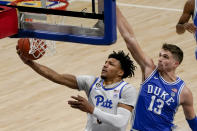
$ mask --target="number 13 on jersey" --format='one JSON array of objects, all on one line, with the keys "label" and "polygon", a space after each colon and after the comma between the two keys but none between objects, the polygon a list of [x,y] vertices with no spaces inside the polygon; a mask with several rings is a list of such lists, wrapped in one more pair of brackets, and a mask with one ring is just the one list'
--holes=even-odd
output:
[{"label": "number 13 on jersey", "polygon": [[164,105],[164,101],[161,99],[156,99],[156,97],[154,94],[151,98],[151,100],[150,104],[148,108],[149,111],[152,111],[157,114],[160,115],[163,107]]}]

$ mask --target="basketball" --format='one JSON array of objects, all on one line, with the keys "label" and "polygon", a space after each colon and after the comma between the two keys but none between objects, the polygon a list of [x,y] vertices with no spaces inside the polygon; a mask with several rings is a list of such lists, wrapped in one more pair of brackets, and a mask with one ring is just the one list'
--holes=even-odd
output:
[{"label": "basketball", "polygon": [[[30,45],[30,39],[28,38],[22,38],[18,40],[18,44],[17,48],[21,50],[20,51],[24,57],[25,57],[31,60],[36,60],[42,57],[45,53],[46,45],[45,46],[44,41],[38,39],[34,39],[34,42],[32,44],[34,45]],[[30,46],[34,46],[32,47],[31,48],[33,48],[30,52],[30,47]]]}]

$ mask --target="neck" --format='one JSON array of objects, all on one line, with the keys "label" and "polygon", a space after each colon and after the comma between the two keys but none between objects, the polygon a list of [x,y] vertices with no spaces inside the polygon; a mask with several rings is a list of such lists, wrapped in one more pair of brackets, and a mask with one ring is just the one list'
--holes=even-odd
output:
[{"label": "neck", "polygon": [[162,76],[165,81],[170,82],[175,82],[176,80],[176,76],[174,71],[172,72],[159,72],[161,76]]},{"label": "neck", "polygon": [[110,79],[112,80],[108,79],[104,79],[103,85],[109,85],[122,81],[122,79],[118,78],[114,79]]}]

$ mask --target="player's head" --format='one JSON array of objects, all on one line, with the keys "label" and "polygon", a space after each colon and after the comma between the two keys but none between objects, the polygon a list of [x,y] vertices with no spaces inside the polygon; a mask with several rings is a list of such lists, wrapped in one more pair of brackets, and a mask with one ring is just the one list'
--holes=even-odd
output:
[{"label": "player's head", "polygon": [[129,77],[132,77],[134,75],[134,71],[136,67],[133,62],[130,58],[128,54],[126,54],[122,51],[118,51],[118,52],[113,51],[113,53],[109,54],[108,58],[105,63],[102,70],[101,76],[103,79],[107,78],[120,77],[121,79]]},{"label": "player's head", "polygon": [[164,43],[161,50],[159,54],[158,67],[159,70],[165,70],[169,71],[175,69],[180,65],[183,59],[183,52],[178,46],[171,44]]}]

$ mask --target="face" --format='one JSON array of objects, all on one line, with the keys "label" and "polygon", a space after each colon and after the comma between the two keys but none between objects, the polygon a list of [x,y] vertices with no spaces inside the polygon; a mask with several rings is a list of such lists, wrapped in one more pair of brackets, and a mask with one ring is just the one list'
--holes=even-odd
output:
[{"label": "face", "polygon": [[122,71],[120,63],[117,59],[113,58],[108,58],[110,59],[107,59],[102,69],[101,76],[103,79],[112,79],[116,77],[119,77],[123,75],[123,69]]},{"label": "face", "polygon": [[159,72],[160,71],[169,71],[167,72],[174,70],[175,70],[178,65],[178,61],[174,59],[174,58],[171,52],[163,49],[162,48],[159,54],[158,67]]}]

